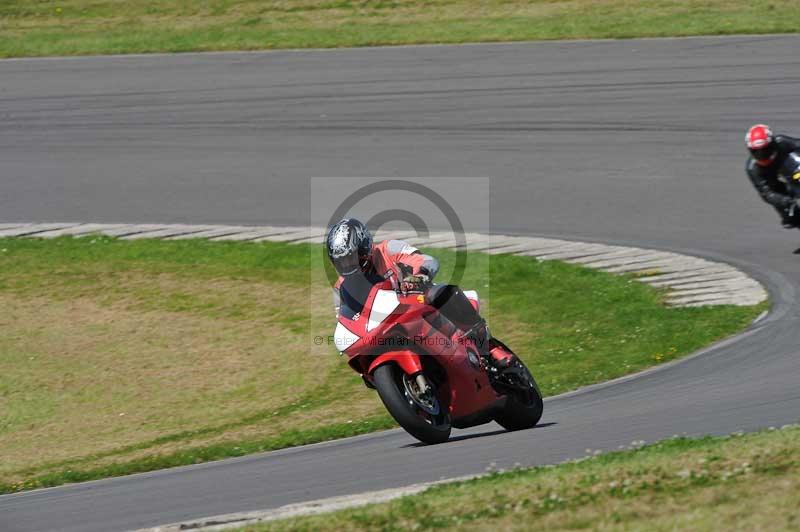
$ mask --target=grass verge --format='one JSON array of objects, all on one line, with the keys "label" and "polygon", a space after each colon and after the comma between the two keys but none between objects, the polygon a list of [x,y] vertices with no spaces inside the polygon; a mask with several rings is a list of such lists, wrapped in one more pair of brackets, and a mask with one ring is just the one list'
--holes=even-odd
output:
[{"label": "grass verge", "polygon": [[190,3],[180,0],[143,1],[97,0],[24,1],[11,0],[0,3],[0,57],[234,50],[410,44],[415,43],[449,43],[588,38],[610,38],[767,33],[795,33],[800,25],[800,11],[793,0],[685,0],[632,2],[628,0],[434,0],[297,0],[293,1],[217,0]]},{"label": "grass verge", "polygon": [[475,480],[433,487],[422,493],[387,503],[310,517],[283,520],[245,528],[248,532],[332,530],[503,530],[636,530],[659,531],[684,530],[796,530],[800,528],[800,427],[793,426],[754,434],[696,439],[677,438],[630,451],[612,453],[559,465],[494,474]]},{"label": "grass verge", "polygon": [[[329,347],[312,345],[311,336],[329,334],[333,327],[329,288],[324,283],[309,285],[310,265],[320,257],[318,247],[309,245],[218,243],[203,241],[120,241],[102,236],[77,239],[0,239],[0,331],[0,456],[0,491],[7,492],[195,463],[363,433],[393,426],[377,398]],[[663,293],[625,276],[615,276],[558,262],[538,262],[529,258],[470,253],[462,286],[479,289],[494,333],[514,347],[534,371],[546,396],[613,378],[679,357],[745,327],[764,307],[667,308],[661,304]],[[435,249],[445,273],[454,265],[454,252]]]}]

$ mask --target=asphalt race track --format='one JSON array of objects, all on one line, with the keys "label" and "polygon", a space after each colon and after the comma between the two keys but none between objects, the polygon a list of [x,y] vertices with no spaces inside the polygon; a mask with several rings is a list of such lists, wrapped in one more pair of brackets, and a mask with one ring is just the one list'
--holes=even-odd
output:
[{"label": "asphalt race track", "polygon": [[765,121],[779,131],[800,135],[797,100],[800,89],[800,37],[759,37],[392,48],[358,50],[0,61],[0,221],[168,222],[302,225],[309,222],[309,176],[491,176],[491,228],[494,232],[544,235],[678,250],[728,261],[748,271],[771,290],[774,312],[739,338],[678,364],[633,379],[548,401],[541,428],[508,434],[491,425],[458,432],[449,444],[422,448],[403,432],[395,431],[209,464],[0,497],[1,531],[65,530],[86,532],[133,529],[208,515],[276,507],[283,504],[482,472],[491,463],[504,467],[550,463],[584,455],[587,448],[612,450],[636,440],[652,441],[676,434],[730,433],[800,420],[800,323],[795,302],[800,263],[800,232],[781,229],[774,211],[759,200],[744,174],[743,133],[752,122]]}]

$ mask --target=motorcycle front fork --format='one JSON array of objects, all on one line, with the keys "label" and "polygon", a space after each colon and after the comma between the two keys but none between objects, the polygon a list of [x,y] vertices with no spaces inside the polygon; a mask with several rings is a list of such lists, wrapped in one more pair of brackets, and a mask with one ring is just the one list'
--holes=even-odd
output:
[{"label": "motorcycle front fork", "polygon": [[420,396],[426,396],[430,393],[431,389],[432,389],[423,373],[418,373],[415,378],[416,383],[420,392]]}]

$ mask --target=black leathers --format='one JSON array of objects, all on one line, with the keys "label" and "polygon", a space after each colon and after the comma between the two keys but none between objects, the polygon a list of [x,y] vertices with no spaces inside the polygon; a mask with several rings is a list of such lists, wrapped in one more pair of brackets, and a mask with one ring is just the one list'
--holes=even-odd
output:
[{"label": "black leathers", "polygon": [[746,171],[752,183],[764,201],[770,204],[775,208],[785,221],[789,216],[789,211],[796,201],[786,184],[792,177],[783,175],[782,169],[786,160],[790,153],[800,151],[800,139],[793,138],[783,135],[776,135],[775,140],[777,147],[777,155],[769,166],[759,166],[752,157],[748,158],[746,166]]}]

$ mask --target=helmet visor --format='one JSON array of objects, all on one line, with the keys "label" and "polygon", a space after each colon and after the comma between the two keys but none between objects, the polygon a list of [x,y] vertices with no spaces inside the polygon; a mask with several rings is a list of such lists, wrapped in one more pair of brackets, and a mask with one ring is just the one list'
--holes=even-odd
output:
[{"label": "helmet visor", "polygon": [[772,157],[775,152],[775,148],[771,144],[761,148],[751,149],[750,152],[754,159],[758,161],[764,161],[768,160]]},{"label": "helmet visor", "polygon": [[359,257],[357,253],[351,253],[347,255],[333,259],[333,264],[336,270],[340,275],[345,276],[351,275],[361,270],[360,269]]}]

